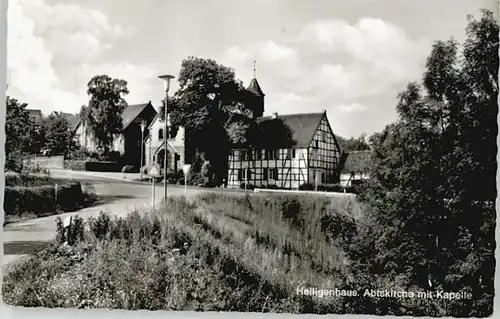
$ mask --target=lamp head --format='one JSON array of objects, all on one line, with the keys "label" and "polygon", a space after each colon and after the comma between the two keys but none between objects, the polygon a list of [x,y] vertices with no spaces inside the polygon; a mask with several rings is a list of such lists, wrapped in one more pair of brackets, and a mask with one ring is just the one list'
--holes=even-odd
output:
[{"label": "lamp head", "polygon": [[170,75],[166,74],[168,75],[162,75],[158,77],[163,80],[164,84],[164,88],[167,93],[169,90],[170,84],[170,80],[174,78],[174,76]]},{"label": "lamp head", "polygon": [[140,124],[141,131],[143,132],[145,128],[147,123],[146,122],[145,120],[142,120]]}]

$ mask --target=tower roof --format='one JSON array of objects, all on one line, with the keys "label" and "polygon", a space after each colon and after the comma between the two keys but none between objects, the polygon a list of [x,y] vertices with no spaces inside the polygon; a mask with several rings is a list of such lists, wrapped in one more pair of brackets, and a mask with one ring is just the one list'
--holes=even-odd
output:
[{"label": "tower roof", "polygon": [[256,78],[253,78],[250,83],[250,84],[247,89],[249,91],[260,97],[264,97],[265,95],[261,89]]}]

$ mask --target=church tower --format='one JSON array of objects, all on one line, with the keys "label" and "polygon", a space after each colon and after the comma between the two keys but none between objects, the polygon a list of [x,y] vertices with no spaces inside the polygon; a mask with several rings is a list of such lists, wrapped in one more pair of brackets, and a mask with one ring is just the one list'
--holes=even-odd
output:
[{"label": "church tower", "polygon": [[255,60],[254,63],[254,76],[250,83],[250,84],[246,90],[246,101],[247,105],[252,111],[251,118],[255,119],[263,116],[264,110],[264,99],[265,95],[260,87],[255,75]]}]

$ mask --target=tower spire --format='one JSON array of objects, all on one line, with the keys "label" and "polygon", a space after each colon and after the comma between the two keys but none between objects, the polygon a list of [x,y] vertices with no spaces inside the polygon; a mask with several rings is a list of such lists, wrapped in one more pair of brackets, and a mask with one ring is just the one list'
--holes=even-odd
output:
[{"label": "tower spire", "polygon": [[256,78],[256,60],[254,60],[253,63],[253,68],[254,78]]}]

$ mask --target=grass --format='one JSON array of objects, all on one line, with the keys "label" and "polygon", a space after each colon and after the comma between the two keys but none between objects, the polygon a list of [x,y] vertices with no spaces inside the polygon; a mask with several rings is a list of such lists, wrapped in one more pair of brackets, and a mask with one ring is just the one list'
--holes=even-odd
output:
[{"label": "grass", "polygon": [[190,203],[181,198],[169,200],[163,209],[149,214],[133,213],[124,218],[117,219],[103,213],[98,218],[85,221],[86,227],[78,228],[75,243],[69,246],[56,241],[48,247],[33,254],[28,260],[12,266],[4,277],[3,296],[5,302],[14,306],[168,310],[241,311],[250,312],[323,313],[347,313],[358,312],[362,299],[355,301],[348,297],[316,298],[296,294],[297,287],[354,289],[356,280],[350,272],[349,261],[342,247],[348,240],[325,232],[325,216],[338,216],[355,222],[363,209],[351,198],[320,198],[305,196],[241,196],[207,193]]}]

